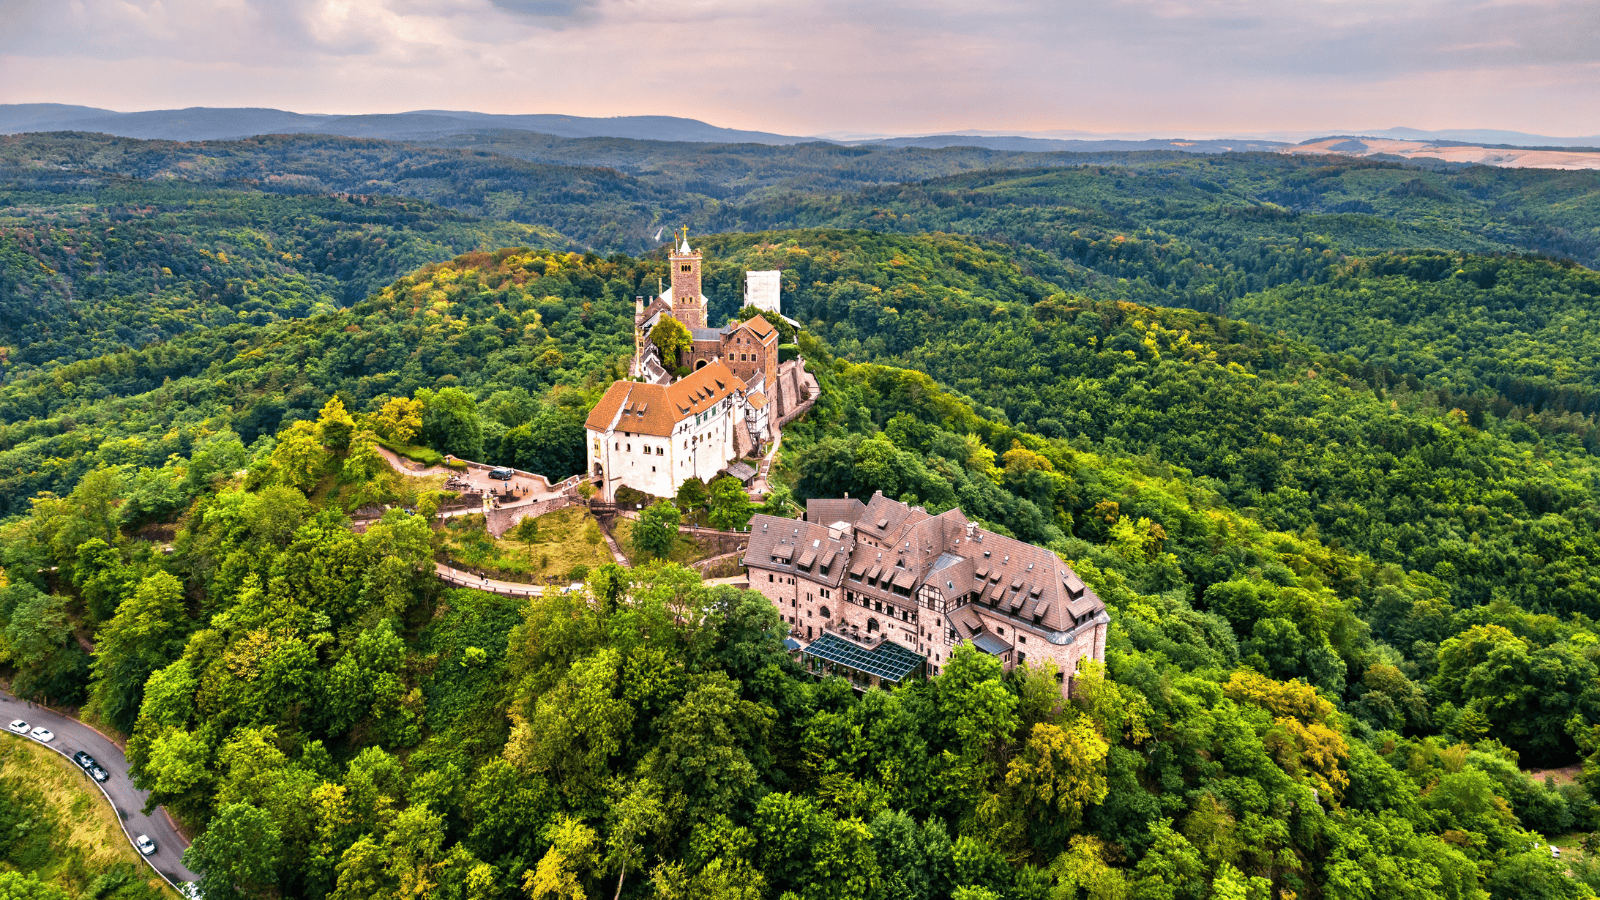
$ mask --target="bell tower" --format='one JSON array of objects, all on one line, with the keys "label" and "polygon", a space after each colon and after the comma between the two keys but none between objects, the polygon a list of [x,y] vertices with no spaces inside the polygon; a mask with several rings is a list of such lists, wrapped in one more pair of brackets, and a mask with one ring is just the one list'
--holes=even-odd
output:
[{"label": "bell tower", "polygon": [[680,244],[676,250],[669,253],[672,281],[673,315],[688,328],[706,328],[706,312],[702,291],[701,252],[692,250],[687,239],[687,226],[682,230]]}]

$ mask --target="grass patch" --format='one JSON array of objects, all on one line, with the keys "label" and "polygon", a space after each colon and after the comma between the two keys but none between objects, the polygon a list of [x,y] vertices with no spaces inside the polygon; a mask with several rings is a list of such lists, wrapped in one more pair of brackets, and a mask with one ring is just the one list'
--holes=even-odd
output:
[{"label": "grass patch", "polygon": [[[723,542],[716,538],[686,535],[680,532],[668,560],[686,566],[731,551],[732,547],[724,547]],[[631,565],[646,561],[632,548],[632,533],[637,524],[634,520],[619,516],[612,525],[613,535]]]},{"label": "grass patch", "polygon": [[390,442],[380,437],[376,439],[380,445],[398,455],[429,467],[445,465],[445,461],[442,454],[437,451],[425,446]]},{"label": "grass patch", "polygon": [[538,537],[530,547],[508,535],[497,541],[486,532],[483,515],[455,516],[447,519],[442,530],[443,548],[451,562],[484,572],[499,580],[545,583],[565,583],[579,566],[591,570],[612,560],[598,524],[586,507],[576,505],[534,518],[538,525]]},{"label": "grass patch", "polygon": [[37,814],[26,830],[36,847],[18,847],[25,857],[14,861],[20,870],[67,891],[72,896],[89,895],[120,900],[143,900],[178,895],[151,872],[123,834],[118,817],[90,780],[69,761],[53,752],[24,739],[0,737],[0,788]]}]

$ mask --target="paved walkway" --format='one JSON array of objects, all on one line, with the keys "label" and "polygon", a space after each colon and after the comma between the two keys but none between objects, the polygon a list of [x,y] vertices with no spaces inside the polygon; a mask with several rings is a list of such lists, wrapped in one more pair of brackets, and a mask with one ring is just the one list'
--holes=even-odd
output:
[{"label": "paved walkway", "polygon": [[[519,476],[506,481],[490,478],[486,469],[474,467],[459,470],[441,466],[423,467],[379,445],[377,451],[396,471],[411,477],[426,477],[443,474],[451,483],[446,487],[463,494],[481,496],[493,494],[497,497],[495,507],[501,509],[512,509],[561,496],[562,492],[525,476]],[[479,507],[440,513],[443,517],[483,513],[485,509]],[[517,494],[513,500],[505,501],[497,499],[509,492]]]},{"label": "paved walkway", "polygon": [[707,586],[712,586],[727,585],[743,589],[749,589],[749,579],[748,575],[741,575],[723,578],[707,579],[702,582]]},{"label": "paved walkway", "polygon": [[447,583],[481,590],[505,596],[520,597],[539,596],[547,589],[541,585],[494,580],[450,567],[442,563],[435,562],[436,575]]},{"label": "paved walkway", "polygon": [[608,530],[602,527],[601,533],[616,563],[626,568],[631,565],[630,561],[627,556],[623,553],[615,539]]},{"label": "paved walkway", "polygon": [[[0,729],[15,719],[23,719],[33,726],[42,726],[55,732],[55,740],[43,745],[69,759],[74,752],[81,750],[93,756],[110,777],[104,784],[97,784],[86,774],[82,776],[85,791],[98,787],[120,818],[122,827],[131,844],[134,835],[147,834],[156,844],[157,852],[144,858],[159,875],[175,886],[196,880],[198,876],[182,864],[182,853],[189,846],[160,807],[147,816],[142,810],[148,799],[148,793],[134,787],[123,751],[107,737],[76,719],[24,701],[0,689]],[[34,740],[5,730],[5,734],[16,740]]]}]

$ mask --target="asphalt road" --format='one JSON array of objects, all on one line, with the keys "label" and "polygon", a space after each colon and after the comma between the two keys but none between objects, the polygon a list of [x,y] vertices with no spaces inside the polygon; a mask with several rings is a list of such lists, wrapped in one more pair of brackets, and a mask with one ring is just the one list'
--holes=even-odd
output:
[{"label": "asphalt road", "polygon": [[[6,726],[14,719],[24,719],[31,726],[42,726],[55,732],[55,739],[44,746],[59,753],[70,761],[73,753],[82,750],[94,757],[111,777],[101,786],[110,798],[130,842],[138,833],[147,835],[157,844],[157,852],[144,859],[171,883],[194,882],[198,877],[182,865],[182,854],[189,844],[177,832],[161,809],[157,808],[148,816],[141,812],[147,798],[147,792],[135,788],[128,773],[128,764],[121,750],[98,732],[76,720],[25,702],[0,689],[0,731],[13,739],[40,743],[33,738],[14,734]],[[93,780],[85,772],[82,776],[83,789],[100,795]]]}]

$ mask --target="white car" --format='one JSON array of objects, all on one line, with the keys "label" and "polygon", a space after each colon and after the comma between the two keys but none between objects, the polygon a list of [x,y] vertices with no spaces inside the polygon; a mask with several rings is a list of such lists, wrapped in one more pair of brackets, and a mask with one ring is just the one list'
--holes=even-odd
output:
[{"label": "white car", "polygon": [[19,719],[11,721],[8,726],[9,730],[20,735],[27,735],[30,730],[30,725],[26,721]]},{"label": "white car", "polygon": [[52,731],[42,726],[32,728],[31,736],[35,739],[43,743],[48,743],[54,740],[55,735]]},{"label": "white car", "polygon": [[136,837],[134,842],[139,852],[143,855],[148,856],[154,854],[157,850],[155,843],[147,835],[141,834]]}]

